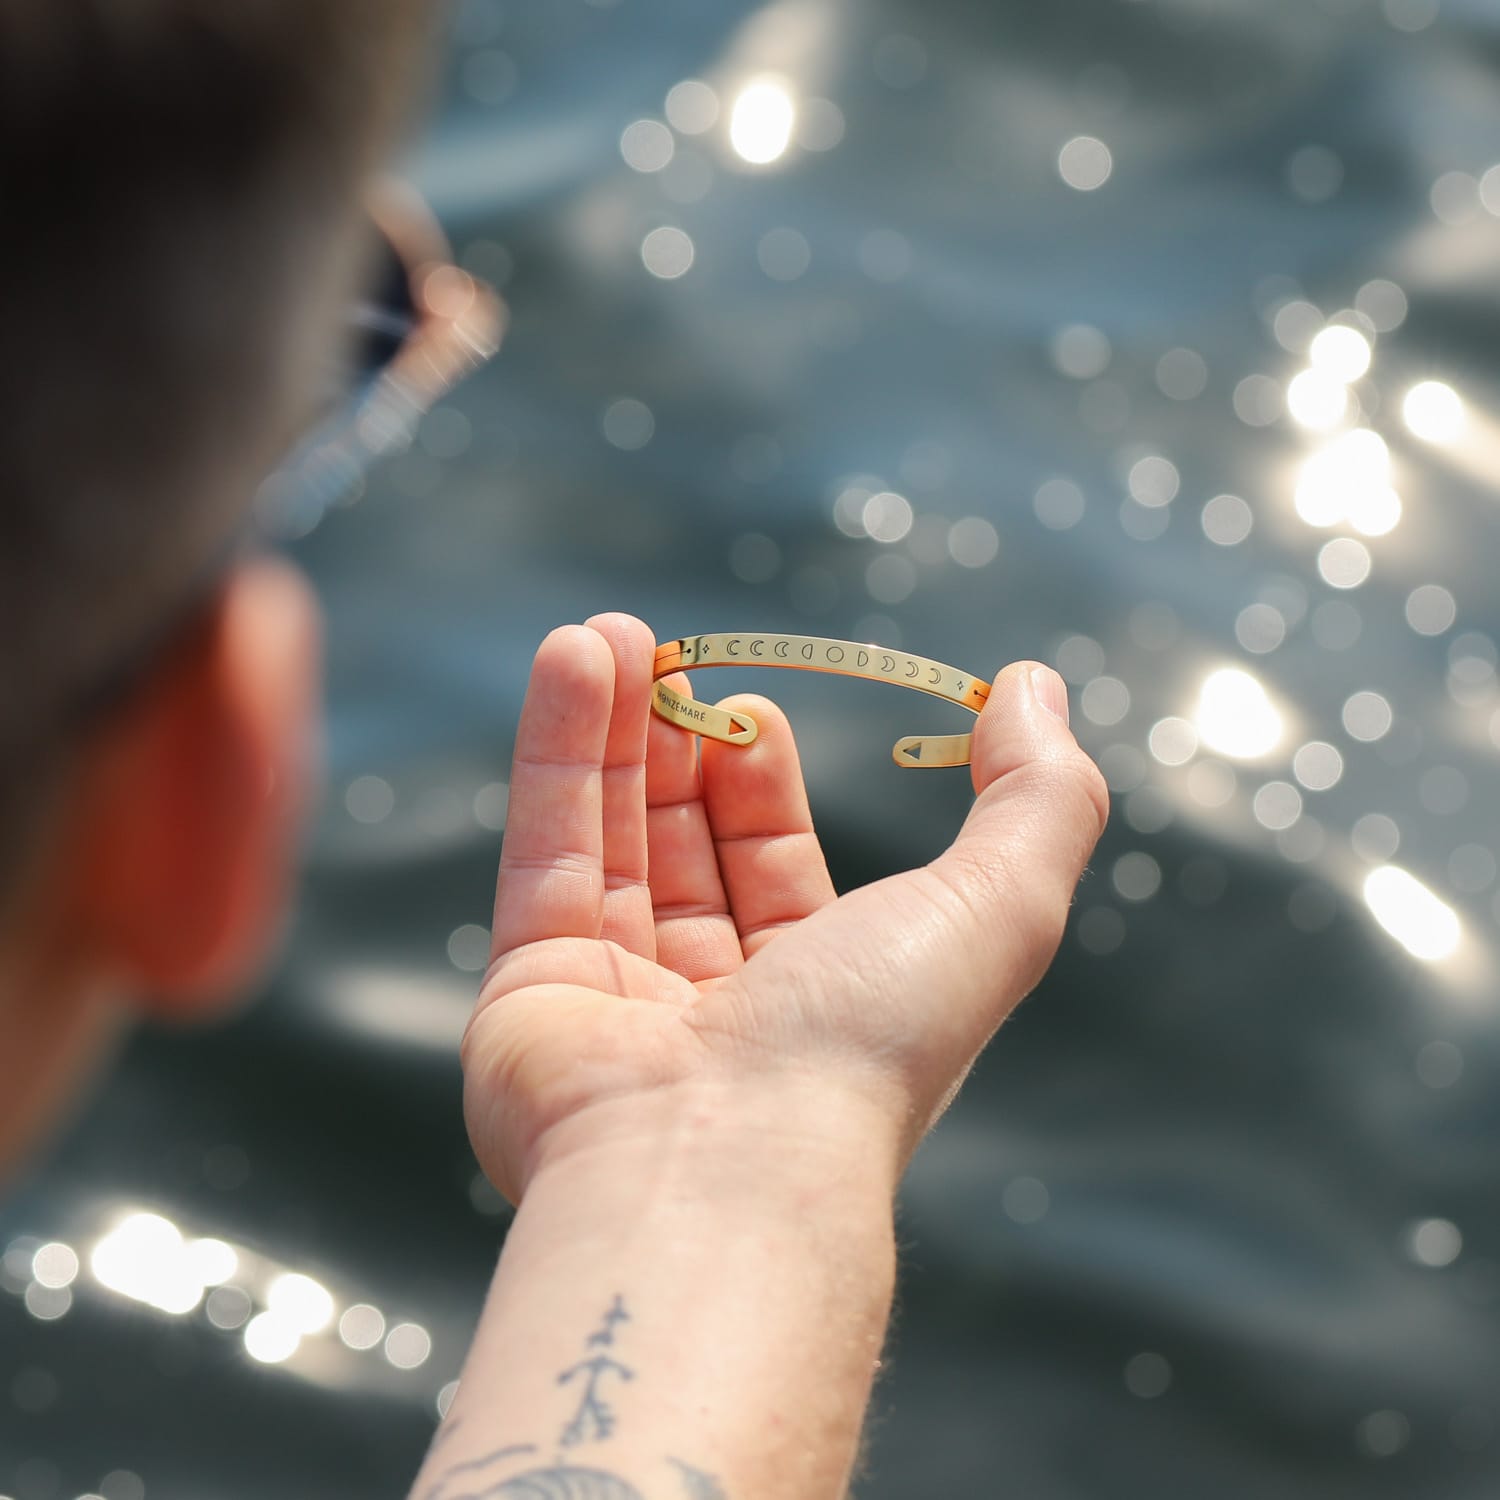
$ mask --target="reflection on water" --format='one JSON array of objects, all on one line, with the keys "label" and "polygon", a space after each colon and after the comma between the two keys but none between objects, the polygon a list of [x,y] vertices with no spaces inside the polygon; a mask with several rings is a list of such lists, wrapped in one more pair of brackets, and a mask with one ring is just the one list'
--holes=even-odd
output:
[{"label": "reflection on water", "polygon": [[[860,1494],[1491,1495],[1500,1476],[1500,1272],[1497,939],[1500,479],[1500,21],[1476,0],[1073,0],[1064,5],[468,1],[454,9],[444,109],[415,166],[471,270],[503,286],[515,316],[503,358],[431,415],[353,509],[298,544],[332,616],[331,779],[290,958],[259,1010],[211,1037],[148,1036],[0,1229],[0,1491],[21,1499],[398,1494],[446,1401],[506,1213],[466,1153],[453,1055],[483,951],[509,744],[531,646],[556,621],[627,607],[667,636],[744,624],[898,644],[981,673],[1021,654],[1050,659],[1072,685],[1075,724],[1108,777],[1116,809],[1052,976],[1015,1019],[915,1168],[905,1196],[903,1308]],[[838,880],[846,885],[931,855],[963,815],[964,778],[908,780],[866,750],[889,736],[885,695],[782,676],[764,685],[793,712]]]}]

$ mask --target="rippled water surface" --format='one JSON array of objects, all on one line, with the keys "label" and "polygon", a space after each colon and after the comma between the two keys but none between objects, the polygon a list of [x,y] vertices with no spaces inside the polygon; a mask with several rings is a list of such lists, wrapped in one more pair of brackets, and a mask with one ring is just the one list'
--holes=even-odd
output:
[{"label": "rippled water surface", "polygon": [[[288,956],[258,1007],[211,1035],[146,1035],[0,1222],[0,1491],[23,1500],[401,1496],[456,1371],[507,1214],[475,1173],[459,1117],[455,1046],[482,957],[512,734],[531,649],[551,625],[612,606],[641,613],[662,637],[741,626],[879,640],[987,673],[1022,654],[1053,660],[1073,684],[1074,722],[1113,786],[1116,808],[1053,972],[1008,1028],[915,1166],[903,1197],[904,1284],[860,1496],[1492,1497],[1500,1483],[1500,1032],[1496,1004],[1500,605],[1500,15],[1478,0],[1126,0],[737,4],[655,0],[472,0],[455,12],[437,119],[412,164],[469,267],[502,285],[514,318],[503,356],[426,421],[415,449],[377,472],[363,501],[295,544],[330,612],[329,785]],[[790,707],[838,880],[848,886],[930,856],[951,836],[968,800],[964,773],[897,771],[886,749],[916,701],[850,681],[740,675]]]}]

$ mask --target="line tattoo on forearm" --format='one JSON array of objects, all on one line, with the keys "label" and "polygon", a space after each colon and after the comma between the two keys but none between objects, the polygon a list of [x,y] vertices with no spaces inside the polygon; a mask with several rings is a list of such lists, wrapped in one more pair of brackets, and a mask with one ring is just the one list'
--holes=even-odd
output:
[{"label": "line tattoo on forearm", "polygon": [[[622,1296],[617,1293],[594,1331],[587,1336],[584,1357],[557,1373],[555,1384],[577,1388],[577,1404],[560,1429],[555,1462],[487,1483],[481,1473],[506,1459],[526,1457],[538,1451],[535,1444],[514,1444],[449,1466],[421,1500],[647,1500],[640,1491],[614,1471],[564,1458],[565,1453],[586,1444],[605,1444],[615,1433],[617,1417],[605,1394],[611,1382],[627,1383],[635,1378],[635,1370],[609,1352],[616,1345],[618,1325],[631,1321]],[[666,1458],[678,1476],[677,1494],[688,1500],[729,1500],[726,1493],[714,1477],[672,1456]],[[433,1452],[453,1437],[462,1419],[456,1419],[435,1439]]]},{"label": "line tattoo on forearm", "polygon": [[713,1477],[675,1458],[669,1457],[668,1461],[678,1470],[687,1492],[688,1500],[728,1500],[725,1492]]},{"label": "line tattoo on forearm", "polygon": [[[634,1371],[605,1353],[594,1353],[561,1372],[556,1379],[561,1386],[581,1379],[582,1387],[578,1406],[571,1420],[564,1426],[560,1438],[561,1448],[568,1449],[590,1439],[602,1440],[612,1436],[615,1419],[613,1410],[600,1394],[600,1389],[607,1376],[613,1375],[626,1382],[634,1379]],[[620,1296],[616,1294],[613,1304],[603,1317],[601,1325],[587,1340],[587,1348],[601,1350],[611,1347],[615,1340],[615,1324],[630,1319]]]},{"label": "line tattoo on forearm", "polygon": [[467,1474],[475,1474],[494,1465],[507,1458],[529,1455],[536,1452],[536,1444],[521,1444],[502,1447],[486,1455],[456,1463],[446,1470],[435,1486],[426,1492],[422,1500],[474,1500],[477,1494],[491,1494],[490,1490],[462,1492],[450,1491],[447,1486],[457,1477]]}]

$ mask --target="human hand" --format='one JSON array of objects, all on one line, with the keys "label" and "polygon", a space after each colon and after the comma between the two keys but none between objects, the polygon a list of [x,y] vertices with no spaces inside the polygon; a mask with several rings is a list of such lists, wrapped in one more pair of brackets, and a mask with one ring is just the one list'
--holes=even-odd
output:
[{"label": "human hand", "polygon": [[649,713],[653,639],[641,622],[610,614],[551,634],[539,650],[517,736],[510,811],[497,891],[491,964],[463,1044],[466,1115],[474,1148],[491,1179],[516,1202],[541,1163],[627,1131],[679,1129],[724,1107],[777,1123],[789,1116],[854,1117],[897,1171],[959,1085],[981,1046],[1051,962],[1078,876],[1102,828],[1108,804],[1102,778],[1066,729],[1064,684],[1048,669],[1024,662],[1002,672],[975,729],[972,773],[978,798],[953,845],[931,864],[836,898],[811,824],[792,733],[774,704],[744,695],[727,702],[757,717],[761,736],[750,748],[701,743]]}]

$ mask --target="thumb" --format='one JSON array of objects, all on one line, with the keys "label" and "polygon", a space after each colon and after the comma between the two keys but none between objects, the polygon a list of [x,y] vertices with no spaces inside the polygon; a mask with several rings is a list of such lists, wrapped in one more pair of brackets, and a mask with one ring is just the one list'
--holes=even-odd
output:
[{"label": "thumb", "polygon": [[1056,951],[1076,884],[1106,822],[1109,795],[1099,770],[1079,746],[1067,725],[1067,688],[1055,671],[1032,661],[1008,666],[997,678],[974,733],[972,767],[977,799],[955,842],[931,867],[952,886],[967,893],[967,906],[979,920],[968,925],[982,971],[1010,976],[1014,999],[1036,985]]}]

